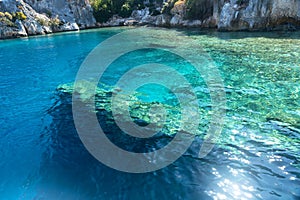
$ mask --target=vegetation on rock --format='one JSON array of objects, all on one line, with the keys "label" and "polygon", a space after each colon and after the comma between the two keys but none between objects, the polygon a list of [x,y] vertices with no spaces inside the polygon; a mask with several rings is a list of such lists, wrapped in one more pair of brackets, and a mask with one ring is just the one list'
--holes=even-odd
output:
[{"label": "vegetation on rock", "polygon": [[170,16],[171,12],[171,11],[175,4],[178,0],[168,0],[168,1],[164,3],[162,10],[163,15],[164,14],[169,14]]},{"label": "vegetation on rock", "polygon": [[3,13],[6,15],[4,16],[10,20],[13,20],[13,16],[9,13],[7,12]]},{"label": "vegetation on rock", "polygon": [[189,19],[196,19],[203,20],[213,15],[213,2],[209,0],[188,0],[186,1],[187,9],[187,13],[186,17]]},{"label": "vegetation on rock", "polygon": [[[157,15],[163,13],[163,14],[172,15],[178,12],[174,11],[179,9],[180,15],[185,17],[185,18],[193,20],[194,19],[203,20],[213,15],[213,1],[211,0],[169,0],[163,4],[163,0],[154,1],[156,0],[151,0],[148,2],[141,0],[91,0],[91,4],[94,10],[94,16],[98,22],[107,22],[113,15],[117,15],[121,17],[129,17],[133,10],[142,9],[149,6],[150,14],[153,15]],[[160,10],[156,10],[162,7]]]},{"label": "vegetation on rock", "polygon": [[13,18],[11,14],[7,12],[3,13],[4,12],[0,12],[0,22],[7,26],[11,27],[15,27],[16,26],[12,21]]},{"label": "vegetation on rock", "polygon": [[22,21],[27,19],[26,15],[21,11],[19,12],[17,12],[13,15],[15,19],[22,20]]},{"label": "vegetation on rock", "polygon": [[112,16],[117,15],[125,18],[130,16],[133,10],[137,10],[145,8],[146,6],[150,8],[150,12],[154,15],[157,15],[156,8],[155,4],[161,4],[163,0],[154,1],[156,0],[150,0],[149,2],[145,2],[142,0],[91,0],[91,4],[93,8],[94,12],[94,16],[98,22],[107,22]]},{"label": "vegetation on rock", "polygon": [[56,27],[60,25],[61,23],[61,22],[58,17],[57,15],[55,18],[51,18],[49,21],[44,19],[45,18],[38,18],[37,16],[36,20],[40,25],[45,26]]}]

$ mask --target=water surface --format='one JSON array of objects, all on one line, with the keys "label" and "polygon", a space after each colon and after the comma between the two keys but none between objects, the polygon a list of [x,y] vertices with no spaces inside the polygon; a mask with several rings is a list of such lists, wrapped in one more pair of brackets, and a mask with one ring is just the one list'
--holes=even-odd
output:
[{"label": "water surface", "polygon": [[[166,168],[155,172],[144,174],[128,174],[111,169],[98,162],[86,151],[78,138],[72,119],[70,99],[61,99],[57,94],[56,88],[61,84],[72,83],[81,64],[90,51],[107,38],[127,29],[119,28],[104,29],[21,39],[1,41],[0,68],[1,127],[0,152],[0,199],[220,199],[300,199],[300,193],[300,36],[299,32],[285,33],[279,32],[269,33],[224,33],[189,30],[168,30],[176,33],[181,40],[191,42],[201,44],[214,61],[222,76],[226,90],[227,106],[226,125],[213,151],[205,159],[198,159],[197,154],[202,141],[201,133],[205,132],[211,110],[209,92],[201,76],[197,75],[185,60],[158,49],[147,49],[136,51],[122,57],[112,64],[101,82],[112,86],[126,70],[143,63],[158,62],[171,66],[185,76],[195,88],[203,116],[200,134],[189,150],[178,160]],[[178,107],[175,97],[165,88],[154,86],[140,88],[147,96],[143,101],[159,101]],[[161,44],[181,48],[167,35],[163,35]],[[202,51],[181,47],[195,57]],[[146,147],[129,145],[138,151]],[[115,129],[107,134],[114,134]]]}]

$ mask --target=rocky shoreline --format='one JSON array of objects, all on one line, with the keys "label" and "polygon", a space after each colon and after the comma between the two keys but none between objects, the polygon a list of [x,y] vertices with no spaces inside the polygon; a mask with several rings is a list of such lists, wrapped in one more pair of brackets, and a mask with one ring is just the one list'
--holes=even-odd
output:
[{"label": "rocky shoreline", "polygon": [[63,0],[59,1],[53,0],[0,0],[0,39],[23,37],[34,35],[39,35],[57,32],[72,31],[77,31],[81,29],[91,28],[96,27],[96,21],[93,15],[93,11],[91,6],[86,0]]},{"label": "rocky shoreline", "polygon": [[[283,2],[282,0],[232,0],[228,1],[224,0],[217,1],[213,0],[208,0],[208,5],[205,5],[203,9],[212,10],[212,12],[208,16],[198,19],[191,20],[187,19],[187,12],[188,8],[185,4],[185,0],[179,0],[172,8],[168,14],[161,14],[153,16],[148,8],[141,10],[135,10],[129,18],[122,18],[115,16],[103,25],[106,26],[131,25],[150,25],[155,26],[185,28],[183,27],[212,28],[221,31],[270,31],[287,30],[289,31],[300,30],[300,1],[287,0]],[[214,5],[216,1],[218,5]]]},{"label": "rocky shoreline", "polygon": [[221,31],[254,31],[293,30],[300,30],[300,1],[287,0],[283,2],[282,0],[219,0],[207,0],[205,4],[201,5],[201,9],[212,11],[208,15],[199,19],[188,20],[187,15],[188,9],[185,0],[179,0],[171,7],[169,13],[163,13],[162,10],[163,5],[157,6],[155,15],[147,6],[141,10],[134,10],[129,18],[122,18],[116,15],[111,18],[105,23],[97,23],[93,14],[93,9],[88,0],[0,0],[0,39],[23,37],[68,31],[75,31],[92,28],[103,27],[126,26],[141,26],[145,25],[165,27],[179,27],[212,28]]}]

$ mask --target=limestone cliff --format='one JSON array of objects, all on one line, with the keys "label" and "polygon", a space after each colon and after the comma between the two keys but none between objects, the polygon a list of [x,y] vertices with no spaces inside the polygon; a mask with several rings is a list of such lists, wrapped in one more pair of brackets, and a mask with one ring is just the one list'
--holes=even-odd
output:
[{"label": "limestone cliff", "polygon": [[[135,10],[130,17],[125,19],[114,15],[108,22],[102,24],[102,26],[141,25],[149,24],[156,26],[189,27],[216,28],[219,30],[231,31],[246,30],[283,30],[281,29],[294,30],[300,28],[300,0],[170,0],[162,5],[156,4],[156,8],[150,12],[149,6],[142,10]],[[55,32],[77,30],[96,26],[96,21],[93,15],[93,10],[88,0],[0,0],[0,38],[5,38],[20,37],[30,35],[43,34]]]},{"label": "limestone cliff", "polygon": [[76,30],[93,27],[95,26],[96,22],[93,16],[93,11],[88,1],[89,0],[0,0],[0,38],[5,38],[18,37],[30,35],[43,34],[55,32]]},{"label": "limestone cliff", "polygon": [[296,29],[300,24],[300,1],[298,0],[237,0],[232,0],[224,4],[220,13],[218,28],[222,30],[257,30],[266,29],[270,30],[279,29]]},{"label": "limestone cliff", "polygon": [[[168,13],[163,13],[160,15],[154,17],[148,12],[139,12],[135,11],[131,18],[134,19],[138,22],[143,22],[143,24],[151,24],[161,26],[190,27],[194,26],[199,27],[212,28],[216,28],[219,30],[233,31],[242,30],[281,30],[285,29],[292,30],[300,28],[300,0],[169,0],[169,2],[176,2],[174,3],[170,3],[171,7]],[[137,17],[136,13],[143,14]]]}]

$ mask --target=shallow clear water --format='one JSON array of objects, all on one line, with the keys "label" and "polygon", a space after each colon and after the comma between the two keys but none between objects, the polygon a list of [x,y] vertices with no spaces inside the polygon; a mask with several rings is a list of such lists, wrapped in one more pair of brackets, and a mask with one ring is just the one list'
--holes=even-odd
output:
[{"label": "shallow clear water", "polygon": [[[196,158],[201,144],[201,134],[186,153],[173,164],[161,170],[145,174],[128,174],[111,169],[98,162],[85,150],[77,136],[72,119],[70,99],[62,99],[57,94],[56,88],[61,84],[72,83],[81,64],[91,50],[107,38],[126,29],[118,28],[105,29],[14,40],[1,41],[0,68],[1,127],[0,152],[0,199],[186,199],[300,199],[300,37],[300,32],[286,33],[277,32],[273,33],[224,33],[189,30],[168,30],[176,33],[181,40],[201,44],[220,70],[225,86],[227,102],[227,111],[226,122],[222,134],[212,152],[203,159]],[[141,63],[159,62],[171,66],[185,76],[195,88],[203,115],[201,133],[206,129],[205,125],[209,119],[210,101],[206,86],[200,76],[195,73],[184,60],[161,50],[145,49],[125,55],[111,65],[101,82],[112,86],[125,71]],[[148,86],[139,90],[147,95],[140,98],[145,101],[159,101],[177,107],[177,102],[167,89],[155,86]],[[177,42],[165,35],[162,38],[162,45],[176,46]],[[199,52],[185,47],[192,45],[187,43],[182,49],[190,53],[191,57],[197,57]],[[146,146],[130,144],[129,148],[138,152]],[[156,143],[165,143],[164,139]],[[118,130],[111,130],[110,135]]]}]

